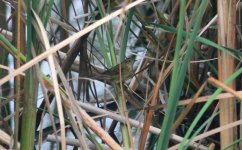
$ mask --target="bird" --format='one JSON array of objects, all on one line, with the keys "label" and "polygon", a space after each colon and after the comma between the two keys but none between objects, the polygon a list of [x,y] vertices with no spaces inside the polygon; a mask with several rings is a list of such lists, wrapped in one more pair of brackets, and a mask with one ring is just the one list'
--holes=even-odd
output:
[{"label": "bird", "polygon": [[[120,81],[120,68],[119,66],[120,64],[117,65],[105,71],[99,75],[95,76],[94,79],[108,81],[108,82],[112,82],[119,83]],[[122,62],[121,63],[121,69],[122,81],[124,81],[132,75],[133,64],[134,64],[136,56],[134,55],[132,55],[132,56],[126,59]]]}]

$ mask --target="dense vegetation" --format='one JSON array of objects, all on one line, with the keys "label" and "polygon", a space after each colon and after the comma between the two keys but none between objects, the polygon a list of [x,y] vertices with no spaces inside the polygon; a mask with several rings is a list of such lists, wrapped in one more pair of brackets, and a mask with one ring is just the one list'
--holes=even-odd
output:
[{"label": "dense vegetation", "polygon": [[188,1],[182,0],[153,0],[149,1],[141,0],[132,1],[110,0],[62,0],[56,1],[32,0],[24,1],[0,0],[0,114],[0,149],[78,149],[121,149],[125,148],[136,149],[155,149],[159,150],[172,149],[242,149],[241,141],[242,137],[242,107],[241,103],[242,98],[241,33],[241,2],[234,0],[213,1],[205,0]]}]

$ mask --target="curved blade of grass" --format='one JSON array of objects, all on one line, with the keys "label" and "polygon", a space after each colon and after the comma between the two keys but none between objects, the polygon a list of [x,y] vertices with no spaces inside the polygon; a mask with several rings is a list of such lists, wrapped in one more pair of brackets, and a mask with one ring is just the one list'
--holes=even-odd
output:
[{"label": "curved blade of grass", "polygon": [[[9,40],[1,33],[0,34],[0,40],[6,44],[13,52],[15,54],[19,53],[17,52],[17,48],[13,46]],[[26,62],[26,57],[21,53],[20,52],[20,57],[21,61]]]},{"label": "curved blade of grass", "polygon": [[177,94],[173,93],[178,91],[175,89],[176,85],[175,80],[177,83],[177,73],[179,68],[178,64],[180,51],[181,47],[182,40],[184,35],[183,34],[182,30],[184,25],[185,11],[185,1],[181,1],[180,10],[179,21],[178,26],[178,30],[176,44],[176,48],[174,60],[174,67],[173,71],[172,76],[171,86],[168,100],[168,104],[167,108],[166,115],[162,124],[162,130],[158,140],[157,147],[156,149],[159,150],[163,149],[167,149],[169,141],[170,134],[173,121],[175,116],[175,112],[172,110],[176,110],[178,97],[177,99],[175,96]]},{"label": "curved blade of grass", "polygon": [[101,47],[101,53],[104,58],[105,62],[106,63],[108,68],[111,68],[112,67],[111,62],[110,60],[107,52],[108,52],[102,36],[101,35],[99,30],[97,28],[95,31],[97,35],[99,42],[99,43]]},{"label": "curved blade of grass", "polygon": [[46,14],[43,25],[45,26],[43,27],[46,27],[49,19],[50,18],[51,10],[53,6],[54,2],[54,0],[49,0],[48,5],[47,13]]},{"label": "curved blade of grass", "polygon": [[188,149],[189,143],[190,145],[192,141],[195,136],[199,134],[202,130],[203,129],[205,128],[207,124],[213,120],[219,113],[220,112],[218,112],[214,114],[207,119],[196,131],[195,133],[194,131],[194,133],[186,144],[183,148],[184,149]]},{"label": "curved blade of grass", "polygon": [[[232,56],[237,59],[237,60],[241,62],[242,61],[240,57],[242,56],[242,52],[240,52],[234,49],[225,47],[218,44],[208,39],[198,36],[196,38],[197,43],[198,42],[200,42],[206,45],[213,47],[226,53]],[[171,26],[162,25],[162,24],[151,23],[149,24],[156,26],[154,27],[161,28],[161,29],[166,31],[169,32],[176,33],[178,32],[176,28]],[[191,33],[186,33],[188,32],[183,31],[186,36],[190,36]]]},{"label": "curved blade of grass", "polygon": [[235,141],[226,147],[221,150],[227,150],[234,146],[235,145],[241,143],[242,139],[242,138],[236,140]]},{"label": "curved blade of grass", "polygon": [[107,38],[108,42],[108,45],[111,56],[112,66],[118,65],[117,64],[117,60],[115,51],[115,47],[114,46],[112,37],[109,31],[106,29],[107,30],[106,33]]},{"label": "curved blade of grass", "polygon": [[[53,80],[54,90],[57,103],[57,106],[59,117],[61,128],[61,140],[62,150],[65,150],[66,148],[65,132],[65,128],[64,117],[62,105],[60,93],[59,88],[57,77],[57,73],[55,69],[54,60],[52,55],[51,53],[48,57],[48,60],[52,76]],[[40,29],[44,42],[45,49],[48,50],[50,47],[50,45],[48,41],[48,38],[43,25],[40,19],[33,9],[32,10],[34,17]]]},{"label": "curved blade of grass", "polygon": [[178,35],[176,43],[176,48],[174,62],[174,68],[172,74],[171,86],[170,89],[168,101],[167,110],[164,120],[162,124],[162,131],[159,137],[157,148],[157,150],[163,149],[167,149],[169,141],[169,136],[170,138],[172,124],[175,117],[176,111],[177,105],[183,85],[186,73],[188,66],[193,50],[193,49],[197,35],[203,15],[205,11],[206,5],[206,0],[203,0],[200,6],[200,10],[196,21],[193,27],[193,30],[191,34],[187,37],[185,38],[190,38],[185,42],[189,42],[184,59],[182,63],[183,64],[179,64],[179,58],[182,40],[184,36],[183,27],[185,15],[185,1],[181,1],[180,10],[179,22],[178,27]]},{"label": "curved blade of grass", "polygon": [[124,60],[125,58],[125,57],[127,46],[129,33],[131,25],[132,18],[134,14],[134,8],[133,8],[129,11],[128,15],[127,20],[125,27],[125,29],[122,43],[121,52],[121,56],[122,54],[121,59]]},{"label": "curved blade of grass", "polygon": [[[106,34],[107,42],[108,40],[108,45],[109,49],[108,49],[111,55],[111,59],[112,65],[111,67],[117,65],[117,61],[115,51],[115,47],[114,47],[112,35],[113,35],[112,32],[113,34],[112,29],[112,24],[110,20],[110,25],[104,25],[104,29]],[[102,2],[99,0],[97,2],[97,6],[100,14],[102,18],[103,17],[105,16],[105,12],[103,11],[106,11],[102,9],[104,9],[103,6]],[[109,59],[110,58],[106,58],[104,57],[107,62]],[[105,56],[108,54],[104,54],[103,52],[103,56]],[[107,50],[106,53],[108,52]]]},{"label": "curved blade of grass", "polygon": [[[211,96],[207,101],[201,110],[192,123],[187,132],[179,148],[179,149],[183,149],[182,148],[187,140],[191,134],[192,130],[193,130],[200,119],[205,112],[212,103],[216,97],[216,96],[222,92],[222,88],[218,88]],[[242,73],[242,66],[241,68],[229,77],[224,83],[226,85],[230,84],[230,82],[231,82]]]}]

